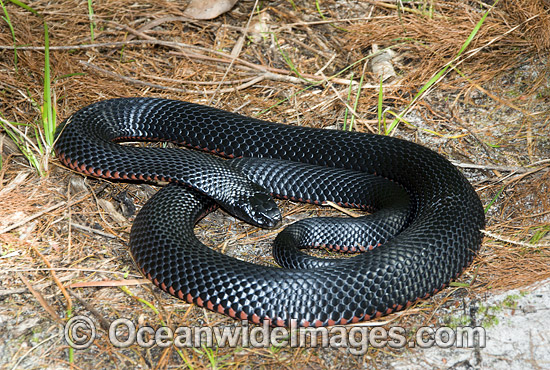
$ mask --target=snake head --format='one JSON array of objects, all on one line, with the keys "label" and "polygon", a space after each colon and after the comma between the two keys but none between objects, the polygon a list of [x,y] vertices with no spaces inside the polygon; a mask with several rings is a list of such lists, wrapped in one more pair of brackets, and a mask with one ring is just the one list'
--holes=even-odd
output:
[{"label": "snake head", "polygon": [[276,226],[280,223],[282,218],[279,210],[275,202],[269,195],[262,193],[255,193],[249,198],[248,207],[246,207],[245,211],[253,221],[251,223],[258,227],[267,228],[272,228]]},{"label": "snake head", "polygon": [[249,192],[248,191],[232,197],[227,201],[221,204],[224,209],[234,216],[250,224],[263,228],[273,228],[280,222],[282,218],[279,210],[275,202],[268,194],[265,190],[260,188],[255,191]]}]

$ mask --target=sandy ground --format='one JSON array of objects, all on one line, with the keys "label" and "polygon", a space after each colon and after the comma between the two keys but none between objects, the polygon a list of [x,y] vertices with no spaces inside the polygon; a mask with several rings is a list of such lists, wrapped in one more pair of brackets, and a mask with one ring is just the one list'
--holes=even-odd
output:
[{"label": "sandy ground", "polygon": [[[550,368],[550,327],[549,323],[550,301],[550,281],[546,280],[526,289],[519,290],[515,289],[477,301],[474,306],[478,307],[478,312],[474,313],[479,325],[483,326],[486,334],[485,343],[481,342],[477,344],[476,348],[467,349],[449,348],[434,348],[413,351],[395,361],[391,361],[391,369],[424,369],[428,368],[459,369],[531,369],[536,370]],[[479,312],[479,307],[483,307],[483,312]]]}]

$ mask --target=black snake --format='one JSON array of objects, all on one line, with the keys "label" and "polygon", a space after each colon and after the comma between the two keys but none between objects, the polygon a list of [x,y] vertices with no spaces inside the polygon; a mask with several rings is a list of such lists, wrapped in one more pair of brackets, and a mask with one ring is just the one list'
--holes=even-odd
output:
[{"label": "black snake", "polygon": [[[73,169],[96,177],[144,181],[167,181],[171,183],[153,196],[136,217],[130,236],[131,253],[142,272],[163,290],[184,300],[233,317],[259,323],[265,320],[275,326],[289,325],[293,319],[301,327],[354,323],[402,309],[418,299],[431,295],[444,287],[470,264],[481,243],[481,230],[484,226],[484,213],[479,197],[464,176],[448,161],[433,151],[414,143],[392,137],[334,130],[324,130],[271,123],[209,107],[180,101],[150,98],[123,98],[103,101],[81,109],[57,127],[55,151],[62,163]],[[314,218],[292,224],[279,234],[274,243],[274,256],[281,267],[255,265],[227,256],[209,248],[198,241],[193,232],[194,223],[218,205],[238,217],[259,226],[273,227],[281,220],[275,202],[267,195],[315,203],[328,201],[377,211],[365,217],[348,219]],[[301,253],[300,249],[308,246],[325,247],[347,251],[366,251],[356,256],[343,259],[320,259]],[[115,142],[144,140],[172,142],[235,159],[227,160],[193,150],[124,146]]]}]

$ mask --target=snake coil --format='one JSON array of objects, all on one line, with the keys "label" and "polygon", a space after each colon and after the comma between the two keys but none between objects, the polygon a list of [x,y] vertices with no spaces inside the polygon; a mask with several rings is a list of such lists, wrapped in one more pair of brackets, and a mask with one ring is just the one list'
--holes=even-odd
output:
[{"label": "snake coil", "polygon": [[[451,163],[435,152],[414,143],[386,136],[292,126],[263,121],[205,106],[179,101],[151,98],[123,98],[97,102],[78,111],[58,127],[55,151],[62,164],[89,175],[112,179],[172,182],[152,197],[136,217],[130,236],[131,253],[142,272],[163,290],[188,302],[237,318],[259,323],[266,319],[273,326],[289,325],[293,319],[299,326],[316,326],[355,323],[402,309],[418,299],[431,295],[443,288],[470,264],[481,243],[481,230],[484,226],[484,212],[479,198],[467,180]],[[317,203],[329,200],[345,205],[369,208],[377,212],[358,219],[313,218],[289,226],[275,240],[274,254],[281,267],[255,265],[224,255],[203,245],[192,232],[195,223],[218,204],[238,217],[260,226],[271,227],[278,223],[280,215],[269,195]],[[322,260],[302,254],[299,250],[309,245],[364,252],[351,258]],[[226,160],[192,150],[122,146],[117,141],[169,141],[234,159]]]}]

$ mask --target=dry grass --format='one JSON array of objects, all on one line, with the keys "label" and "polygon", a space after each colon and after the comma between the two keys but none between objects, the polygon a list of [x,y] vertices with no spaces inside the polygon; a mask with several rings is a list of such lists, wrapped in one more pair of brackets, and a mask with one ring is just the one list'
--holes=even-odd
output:
[{"label": "dry grass", "polygon": [[[253,41],[242,33],[252,10],[252,2],[240,2],[233,11],[213,21],[183,21],[181,3],[169,1],[139,2],[132,0],[93,2],[96,26],[94,43],[103,45],[91,48],[90,29],[86,2],[65,0],[56,2],[36,1],[31,4],[49,25],[51,42],[52,86],[59,121],[77,109],[97,100],[121,96],[161,96],[208,104],[269,120],[321,127],[342,125],[346,107],[354,104],[346,99],[353,71],[353,95],[373,44],[394,49],[399,57],[394,62],[399,76],[384,85],[383,107],[399,113],[421,87],[446,64],[451,62],[488,5],[477,2],[435,2],[432,16],[417,13],[422,7],[394,9],[389,2],[322,2],[323,20],[312,2],[270,2],[262,5],[261,16],[269,16],[270,33]],[[452,71],[404,117],[417,128],[401,124],[395,135],[417,141],[464,165],[465,172],[487,206],[496,197],[488,212],[488,235],[478,259],[458,280],[471,286],[448,289],[395,317],[391,325],[411,327],[441,323],[442,307],[449,311],[461,309],[462,298],[516,287],[521,288],[550,277],[549,162],[538,162],[550,155],[548,102],[550,98],[547,60],[550,16],[543,0],[502,0],[487,19],[465,54],[453,63],[460,72]],[[132,216],[116,218],[106,210],[104,200],[111,202],[123,214],[118,196],[140,205],[151,195],[151,188],[89,179],[84,184],[53,160],[47,178],[38,178],[18,153],[7,149],[8,139],[0,137],[2,164],[0,175],[0,230],[23,224],[0,235],[0,268],[5,272],[0,280],[1,316],[4,327],[2,341],[5,345],[2,366],[69,367],[69,349],[57,331],[71,306],[75,313],[90,313],[98,321],[124,317],[157,327],[162,322],[170,326],[233,325],[233,320],[178,301],[142,281],[126,282],[140,277],[126,249]],[[16,68],[11,37],[5,22],[0,22],[0,112],[7,120],[33,125],[39,121],[44,71],[43,20],[10,3],[6,4],[19,46]],[[385,366],[398,351],[370,348],[366,356],[350,356],[344,349],[243,349],[215,348],[219,367],[307,368],[311,369]],[[166,368],[186,364],[194,368],[212,367],[204,350],[142,349],[136,346],[124,351],[110,345],[102,330],[92,350],[75,352],[75,368],[147,367]],[[271,263],[269,244],[275,234],[243,225],[218,212],[203,221],[196,232],[209,244],[257,263]],[[378,84],[367,64],[365,80],[357,108],[357,131],[377,131]],[[287,220],[327,213],[324,209],[281,202]],[[435,136],[421,129],[430,129],[448,137]],[[44,342],[28,354],[34,344]]]},{"label": "dry grass", "polygon": [[[408,101],[422,85],[444,66],[452,62],[461,73],[451,72],[440,85],[440,89],[459,91],[466,93],[503,75],[529,60],[541,58],[548,52],[549,28],[544,26],[550,22],[550,14],[542,9],[543,1],[521,1],[507,0],[494,9],[486,23],[479,31],[465,54],[457,60],[453,62],[458,52],[487,7],[479,4],[465,2],[435,3],[435,13],[432,18],[404,11],[396,17],[394,8],[384,11],[376,19],[356,25],[348,36],[347,46],[351,52],[362,55],[375,44],[380,48],[391,48],[400,54],[398,66],[402,75],[399,80],[401,88],[391,92],[387,99],[391,98],[401,101]],[[526,94],[532,94],[547,82],[543,73],[537,78],[533,79]],[[377,91],[363,97],[368,103],[373,104]]]}]

